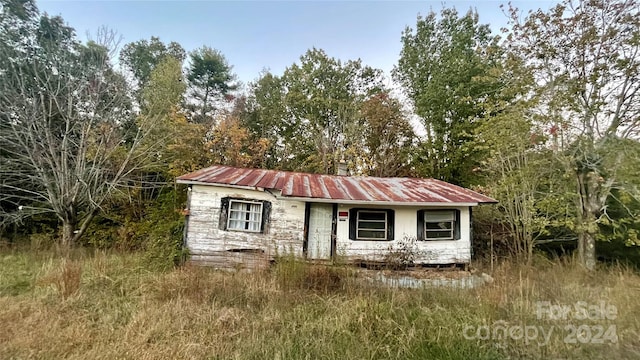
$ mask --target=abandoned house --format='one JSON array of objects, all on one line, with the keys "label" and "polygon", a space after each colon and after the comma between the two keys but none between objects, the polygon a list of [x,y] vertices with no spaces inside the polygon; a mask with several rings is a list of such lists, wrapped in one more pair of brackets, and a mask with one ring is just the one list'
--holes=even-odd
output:
[{"label": "abandoned house", "polygon": [[495,200],[473,191],[434,179],[404,178],[386,178],[325,175],[221,166],[213,166],[179,177],[176,182],[189,185],[184,241],[193,262],[225,268],[242,267],[262,267],[277,256],[288,255],[314,260],[329,260],[339,257],[345,261],[362,262],[384,262],[392,252],[409,248],[414,264],[468,264],[471,258],[471,222],[472,208],[483,203],[495,203]]}]

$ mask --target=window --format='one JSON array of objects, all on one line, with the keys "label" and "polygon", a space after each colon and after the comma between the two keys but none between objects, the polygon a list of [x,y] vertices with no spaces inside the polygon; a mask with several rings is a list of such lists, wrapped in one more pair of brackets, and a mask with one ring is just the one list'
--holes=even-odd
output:
[{"label": "window", "polygon": [[350,239],[355,240],[382,241],[393,240],[393,232],[394,214],[393,210],[377,209],[351,209],[349,213],[350,221]]},{"label": "window", "polygon": [[357,229],[356,238],[359,240],[386,240],[387,232],[387,213],[383,211],[371,211],[361,210],[357,212]]},{"label": "window", "polygon": [[418,212],[418,234],[420,240],[452,240],[459,239],[459,210],[423,210]]},{"label": "window", "polygon": [[235,230],[253,232],[259,232],[261,227],[262,219],[262,203],[258,202],[254,202],[234,200],[230,200],[227,230]]},{"label": "window", "polygon": [[222,198],[219,223],[219,230],[237,231],[261,233],[266,233],[268,229],[271,203],[267,201],[263,201],[247,199],[236,199],[235,198]]},{"label": "window", "polygon": [[448,210],[441,211],[429,211],[425,212],[425,240],[453,240],[454,236],[455,216],[454,211]]}]

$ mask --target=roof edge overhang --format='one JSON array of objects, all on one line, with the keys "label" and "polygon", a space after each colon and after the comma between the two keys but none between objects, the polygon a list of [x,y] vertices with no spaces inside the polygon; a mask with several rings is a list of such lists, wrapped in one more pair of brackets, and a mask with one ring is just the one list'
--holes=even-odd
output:
[{"label": "roof edge overhang", "polygon": [[264,191],[265,189],[260,187],[246,186],[241,185],[225,184],[217,183],[205,182],[190,180],[177,179],[175,183],[181,184],[192,185],[215,186],[230,188],[242,189],[249,190],[260,191]]}]

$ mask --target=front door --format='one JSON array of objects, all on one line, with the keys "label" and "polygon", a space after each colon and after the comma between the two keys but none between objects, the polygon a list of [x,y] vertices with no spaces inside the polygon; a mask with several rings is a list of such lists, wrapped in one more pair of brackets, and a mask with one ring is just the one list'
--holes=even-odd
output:
[{"label": "front door", "polygon": [[331,255],[332,244],[333,204],[310,203],[309,222],[307,257],[310,259],[330,259]]}]

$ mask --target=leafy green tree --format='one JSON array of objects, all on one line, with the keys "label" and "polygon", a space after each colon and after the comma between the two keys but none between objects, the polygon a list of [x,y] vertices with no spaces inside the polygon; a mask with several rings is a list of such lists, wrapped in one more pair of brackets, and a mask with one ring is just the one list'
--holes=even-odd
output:
[{"label": "leafy green tree", "polygon": [[[565,0],[548,11],[539,10],[530,14],[522,21],[518,9],[510,8],[512,27],[508,40],[510,51],[524,60],[532,72],[537,86],[533,95],[539,98],[538,111],[541,119],[553,129],[552,145],[556,150],[556,155],[575,182],[574,198],[577,217],[575,228],[578,235],[578,250],[580,259],[588,269],[595,267],[595,240],[599,231],[598,223],[602,220],[613,189],[626,186],[619,181],[619,170],[634,160],[620,144],[627,139],[636,139],[640,126],[640,40],[640,6],[637,1]],[[626,189],[631,194],[638,194],[634,189]]]},{"label": "leafy green tree", "polygon": [[274,148],[271,161],[283,169],[308,171],[320,173],[335,173],[336,162],[346,155],[345,151],[354,140],[349,137],[359,132],[353,130],[359,122],[359,112],[362,101],[381,91],[381,72],[362,64],[360,60],[343,63],[335,58],[330,58],[324,51],[314,48],[306,52],[300,59],[300,64],[296,63],[287,68],[281,78],[266,72],[252,87],[251,108],[253,115],[249,117],[248,128],[265,134]]},{"label": "leafy green tree", "polygon": [[560,228],[570,226],[571,216],[570,197],[567,193],[569,185],[563,176],[563,170],[544,145],[546,141],[545,129],[537,124],[531,110],[532,104],[524,100],[495,104],[503,108],[495,109],[495,114],[487,117],[477,129],[477,147],[482,147],[488,155],[480,164],[482,176],[486,178],[485,192],[500,202],[492,208],[491,224],[503,233],[500,239],[511,254],[527,262],[531,261],[534,248],[538,241],[548,238]]},{"label": "leafy green tree", "polygon": [[283,85],[281,78],[265,71],[254,83],[250,84],[249,95],[247,99],[246,115],[242,117],[244,124],[255,137],[269,139],[269,146],[266,152],[264,167],[275,169],[289,168],[284,163],[296,157],[295,149],[288,145],[288,139],[295,139],[297,123],[294,119],[287,116],[287,106],[285,102],[286,90]]},{"label": "leafy green tree", "polygon": [[226,100],[226,96],[232,91],[237,89],[238,85],[235,83],[236,77],[232,72],[232,66],[229,65],[223,54],[219,51],[206,46],[194,51],[189,54],[190,60],[190,64],[187,77],[189,82],[190,94],[195,103],[192,107],[194,111],[192,117],[195,122],[202,123],[209,122],[213,115],[212,112],[221,107],[217,104],[222,101]]},{"label": "leafy green tree", "polygon": [[143,88],[148,82],[153,70],[166,56],[170,56],[181,63],[185,60],[186,52],[179,43],[171,42],[168,44],[163,43],[158,37],[151,37],[150,40],[141,40],[129,43],[124,46],[119,55],[120,63],[133,74],[139,88]]},{"label": "leafy green tree", "polygon": [[484,117],[483,103],[492,99],[502,85],[499,80],[500,73],[494,69],[499,66],[502,53],[497,37],[492,35],[488,25],[479,24],[478,14],[471,10],[460,17],[456,9],[443,9],[439,15],[431,11],[426,17],[418,17],[415,30],[407,27],[402,36],[402,49],[398,65],[394,70],[394,77],[402,84],[413,104],[415,112],[421,119],[426,130],[426,136],[421,146],[416,164],[420,175],[433,177],[463,185],[468,185],[474,182],[470,177],[479,162],[486,154],[473,149],[469,144],[473,141],[473,135],[480,119]]},{"label": "leafy green tree", "polygon": [[624,158],[616,169],[616,182],[612,185],[611,192],[602,209],[602,213],[598,220],[599,230],[596,239],[614,244],[610,246],[621,248],[635,247],[635,251],[640,254],[640,240],[638,236],[640,232],[640,196],[637,195],[640,188],[640,169],[637,165],[637,161],[640,157],[640,142],[636,139],[618,139],[615,145],[611,146],[603,158],[603,164],[616,163],[622,152]]},{"label": "leafy green tree", "polygon": [[179,110],[186,90],[186,85],[183,80],[181,64],[178,60],[172,57],[165,57],[154,69],[151,73],[147,85],[142,89],[144,113],[151,116],[158,115],[167,115],[173,110]]},{"label": "leafy green tree", "polygon": [[155,143],[163,144],[162,148],[157,151],[157,172],[163,175],[163,181],[172,182],[174,177],[205,167],[212,163],[211,155],[207,147],[207,135],[212,129],[207,125],[189,122],[185,113],[183,98],[187,89],[187,85],[183,78],[181,63],[172,57],[165,57],[152,72],[146,87],[142,89],[144,107],[140,117],[159,117],[158,123],[152,134],[145,140],[150,147]]},{"label": "leafy green tree", "polygon": [[598,234],[598,240],[611,243],[618,244],[618,248],[637,247],[640,243],[640,203],[635,197],[616,189],[612,191],[612,196],[610,200],[607,204],[607,216],[600,221],[600,234]]},{"label": "leafy green tree", "polygon": [[[185,133],[191,133],[185,129],[188,125],[182,112],[182,102],[187,87],[183,79],[181,62],[172,57],[165,57],[153,70],[145,87],[141,89],[142,101],[142,110],[137,121],[147,118],[152,119],[157,119],[157,123],[154,129],[144,140],[144,146],[152,147],[156,144],[162,144],[155,154],[156,170],[147,175],[155,175],[160,187],[166,182],[174,181],[171,173],[174,168],[173,163],[178,156],[184,156],[188,158],[179,160],[188,162],[191,156],[180,151],[174,151],[183,144],[193,145],[193,139],[185,139]],[[200,138],[204,137],[204,129],[200,129]]]}]

